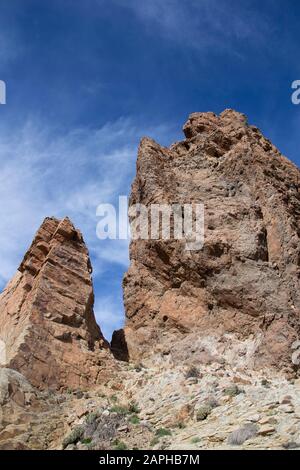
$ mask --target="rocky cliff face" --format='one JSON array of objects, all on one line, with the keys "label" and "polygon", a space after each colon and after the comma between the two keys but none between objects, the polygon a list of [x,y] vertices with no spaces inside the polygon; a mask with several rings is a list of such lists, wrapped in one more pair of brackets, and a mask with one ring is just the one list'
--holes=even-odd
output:
[{"label": "rocky cliff face", "polygon": [[[184,126],[186,139],[165,149],[150,139],[143,139],[139,150],[136,179],[133,184],[130,205],[143,204],[148,208],[154,203],[177,205],[203,203],[205,219],[204,247],[192,250],[187,249],[187,234],[181,239],[133,240],[130,249],[131,265],[124,279],[124,296],[126,311],[126,327],[114,333],[110,349],[95,321],[93,310],[93,289],[89,255],[81,234],[69,220],[45,219],[15,276],[0,297],[0,449],[42,449],[95,450],[128,448],[181,449],[289,449],[300,448],[300,378],[295,378],[300,360],[299,228],[300,206],[299,170],[290,162],[254,127],[247,124],[245,116],[228,109],[218,116],[212,113],[194,113]],[[131,214],[134,223],[138,214]]]},{"label": "rocky cliff face", "polygon": [[93,310],[94,295],[91,274],[92,270],[88,252],[80,232],[76,230],[68,218],[61,220],[46,218],[37,233],[17,272],[0,297],[0,336],[6,347],[5,354],[2,354],[2,365],[20,372],[28,379],[31,384],[40,388],[84,388],[94,384],[103,378],[107,372],[103,368],[108,352],[108,346],[95,320]]},{"label": "rocky cliff face", "polygon": [[205,241],[202,250],[190,251],[185,249],[185,240],[136,240],[131,243],[130,252],[131,265],[124,279],[124,297],[126,312],[126,325],[124,335],[130,359],[146,358],[156,352],[158,357],[167,355],[175,361],[193,360],[197,365],[215,360],[253,368],[274,367],[289,373],[296,371],[299,362],[298,341],[300,330],[300,255],[299,240],[300,196],[299,169],[283,156],[257,128],[248,124],[245,116],[232,110],[226,110],[218,116],[212,113],[193,113],[184,126],[185,139],[166,149],[147,137],[141,141],[137,163],[137,173],[132,188],[130,204],[142,203],[147,206],[154,203],[178,204],[203,203],[205,214]]}]

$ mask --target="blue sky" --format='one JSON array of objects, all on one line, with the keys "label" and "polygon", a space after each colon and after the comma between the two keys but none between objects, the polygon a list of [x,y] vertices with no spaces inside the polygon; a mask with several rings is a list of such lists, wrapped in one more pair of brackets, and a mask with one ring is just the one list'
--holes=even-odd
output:
[{"label": "blue sky", "polygon": [[69,216],[83,232],[91,253],[96,294],[96,316],[106,336],[123,324],[121,279],[128,264],[128,247],[125,241],[102,242],[96,238],[96,206],[103,202],[115,202],[119,194],[128,194],[134,174],[138,142],[143,135],[149,135],[165,145],[182,138],[181,128],[190,112],[213,111],[217,113],[230,106],[248,115],[250,122],[256,125],[291,159],[299,165],[300,121],[300,107],[291,103],[291,82],[300,78],[299,46],[300,42],[300,3],[292,0],[234,0],[43,0],[0,0],[0,78],[7,84],[7,104],[0,107],[0,289],[14,273],[36,230],[45,216]]}]

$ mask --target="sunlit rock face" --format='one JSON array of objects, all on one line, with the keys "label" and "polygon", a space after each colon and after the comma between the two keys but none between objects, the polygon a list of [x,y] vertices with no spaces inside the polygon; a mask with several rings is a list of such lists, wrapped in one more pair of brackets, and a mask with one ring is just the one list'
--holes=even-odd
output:
[{"label": "sunlit rock face", "polygon": [[69,219],[58,220],[54,218],[46,218],[39,229],[16,274],[0,296],[0,338],[6,349],[1,355],[3,365],[20,372],[34,385],[40,388],[51,387],[55,389],[72,388],[85,388],[99,382],[105,375],[105,361],[109,354],[109,349],[95,320],[93,309],[94,298],[91,274],[92,270],[88,251],[81,234],[73,225]]},{"label": "sunlit rock face", "polygon": [[147,206],[154,203],[177,204],[204,203],[205,237],[203,249],[186,251],[186,240],[133,240],[130,247],[130,267],[124,279],[124,297],[126,313],[126,325],[123,335],[117,334],[114,348],[121,350],[117,340],[121,336],[130,358],[135,360],[162,356],[175,361],[190,357],[201,362],[214,360],[227,361],[237,365],[258,368],[273,367],[292,374],[297,368],[297,354],[291,345],[300,337],[300,295],[299,291],[300,257],[299,241],[300,229],[299,220],[300,214],[299,169],[282,155],[257,128],[248,124],[245,116],[232,110],[226,110],[218,116],[213,113],[193,113],[184,126],[185,139],[166,148],[146,137],[141,141],[138,155],[136,176],[132,186],[130,205],[141,203]]}]

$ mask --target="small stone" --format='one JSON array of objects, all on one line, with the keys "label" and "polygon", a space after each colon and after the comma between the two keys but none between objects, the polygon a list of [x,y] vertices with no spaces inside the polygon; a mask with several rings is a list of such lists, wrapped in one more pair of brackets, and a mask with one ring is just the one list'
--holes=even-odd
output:
[{"label": "small stone", "polygon": [[220,398],[220,404],[225,404],[231,401],[231,397],[229,396],[223,396],[221,397]]},{"label": "small stone", "polygon": [[102,412],[102,416],[106,417],[110,415],[110,411],[107,409]]},{"label": "small stone", "polygon": [[259,414],[256,414],[252,415],[248,417],[247,416],[247,421],[255,423],[259,421],[260,420],[260,416]]},{"label": "small stone", "polygon": [[76,409],[76,414],[78,418],[80,418],[86,415],[88,412],[87,408],[83,406],[81,406]]},{"label": "small stone", "polygon": [[292,405],[288,404],[283,404],[278,407],[278,410],[283,412],[286,413],[294,413],[294,409]]},{"label": "small stone", "polygon": [[150,429],[151,427],[150,422],[149,424],[147,420],[141,420],[140,422],[140,426],[143,427],[148,428],[146,429]]},{"label": "small stone", "polygon": [[294,351],[291,357],[292,361],[293,364],[298,366],[300,363],[300,351],[299,349],[295,351]]},{"label": "small stone", "polygon": [[268,416],[266,417],[265,417],[260,420],[259,419],[259,424],[263,425],[268,424],[273,424],[271,425],[277,424],[277,420],[274,417]]},{"label": "small stone", "polygon": [[293,342],[291,346],[292,351],[293,350],[296,350],[300,348],[300,340],[297,340]]},{"label": "small stone", "polygon": [[259,435],[263,436],[271,434],[275,432],[275,428],[272,426],[268,424],[262,426],[261,427],[258,432],[258,436]]},{"label": "small stone", "polygon": [[238,376],[234,376],[233,378],[233,382],[238,384],[247,385],[251,385],[251,381],[242,377]]},{"label": "small stone", "polygon": [[119,426],[117,429],[117,431],[122,432],[128,432],[129,429],[127,425],[121,425],[123,426]]},{"label": "small stone", "polygon": [[198,384],[196,383],[198,383],[198,379],[195,377],[189,377],[191,378],[187,378],[185,382],[187,386],[188,385]]},{"label": "small stone", "polygon": [[297,449],[300,448],[300,443],[298,443],[294,441],[288,441],[284,443],[283,442],[282,447],[285,448],[287,450]]},{"label": "small stone", "polygon": [[286,395],[288,396],[283,397],[280,403],[283,404],[291,404],[292,402],[292,397],[290,395]]},{"label": "small stone", "polygon": [[77,442],[76,449],[77,450],[87,450],[87,449],[86,445],[80,442],[78,444]]}]

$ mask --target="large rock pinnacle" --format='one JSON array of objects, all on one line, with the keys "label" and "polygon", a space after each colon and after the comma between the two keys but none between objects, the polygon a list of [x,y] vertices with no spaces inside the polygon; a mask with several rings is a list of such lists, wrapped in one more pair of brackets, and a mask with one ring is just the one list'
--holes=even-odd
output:
[{"label": "large rock pinnacle", "polygon": [[205,246],[199,251],[185,251],[185,240],[133,240],[130,249],[131,264],[124,280],[124,295],[127,321],[123,336],[131,358],[147,358],[154,353],[166,355],[175,361],[193,358],[200,363],[212,357],[240,366],[259,368],[272,367],[291,373],[297,371],[298,353],[295,349],[300,332],[300,250],[299,240],[300,196],[299,169],[282,155],[257,128],[248,124],[245,116],[232,110],[227,110],[219,115],[212,113],[193,113],[184,126],[185,139],[166,149],[147,137],[141,141],[137,163],[137,173],[132,188],[130,204],[141,203],[147,206],[154,203],[182,204],[203,202],[205,210]]},{"label": "large rock pinnacle", "polygon": [[86,387],[95,383],[101,378],[101,367],[105,357],[108,353],[108,345],[96,323],[93,311],[94,298],[89,255],[81,234],[67,217],[60,221],[54,218],[46,218],[38,231],[17,272],[0,297],[0,336],[5,345],[5,357],[2,357],[2,365],[19,371],[34,385],[41,388],[67,388]]}]

